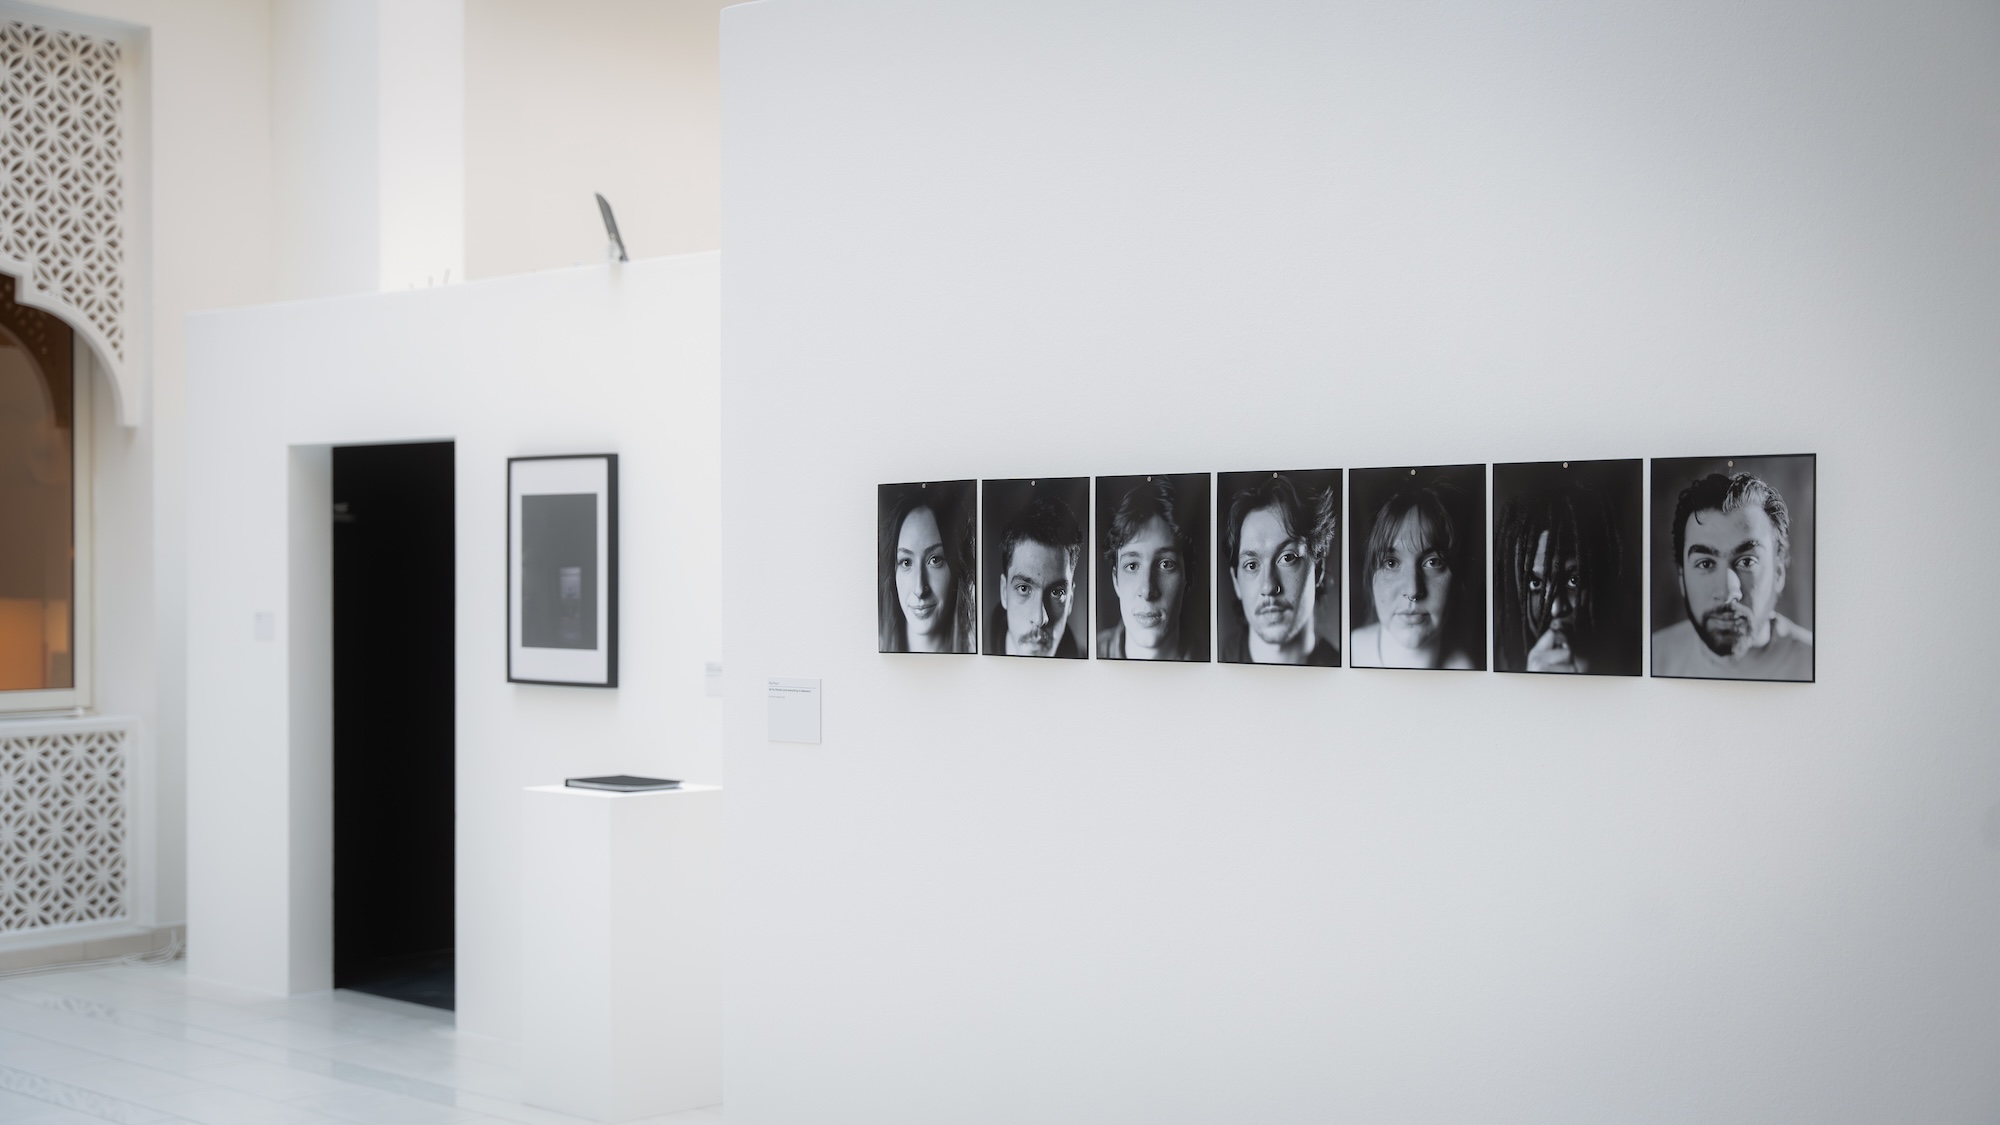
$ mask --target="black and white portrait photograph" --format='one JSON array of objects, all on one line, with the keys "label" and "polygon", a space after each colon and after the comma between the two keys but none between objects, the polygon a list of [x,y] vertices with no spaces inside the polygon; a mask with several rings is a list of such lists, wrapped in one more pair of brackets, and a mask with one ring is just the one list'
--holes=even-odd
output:
[{"label": "black and white portrait photograph", "polygon": [[1495,671],[1626,676],[1642,674],[1643,630],[1643,461],[1634,459],[1497,464],[1493,466],[1493,660]]},{"label": "black and white portrait photograph", "polygon": [[1089,494],[1089,477],[983,480],[982,514],[984,653],[995,655],[1086,659],[1089,652],[1089,575],[1084,563]]},{"label": "black and white portrait photograph", "polygon": [[508,570],[509,681],[608,687],[617,682],[617,456],[605,455],[512,458],[508,463],[509,499]]},{"label": "black and white portrait photograph", "polygon": [[1350,506],[1355,525],[1351,539],[1350,667],[1481,670],[1485,668],[1485,465],[1464,465],[1356,469],[1349,472]]},{"label": "black and white portrait photograph", "polygon": [[972,479],[884,485],[878,486],[878,652],[975,654],[978,647],[976,553],[976,484]]},{"label": "black and white portrait photograph", "polygon": [[1209,473],[1097,478],[1095,522],[1099,596],[1096,654],[1101,659],[1207,662],[1210,658],[1206,572],[1209,555]]},{"label": "black and white portrait photograph", "polygon": [[1814,625],[1814,520],[1816,457],[1801,455],[1656,459],[1652,460],[1652,675],[1662,677],[1811,682],[1815,678]]},{"label": "black and white portrait photograph", "polygon": [[1220,473],[1217,477],[1216,643],[1219,662],[1338,667],[1341,663],[1339,535],[1343,480],[1339,469]]}]

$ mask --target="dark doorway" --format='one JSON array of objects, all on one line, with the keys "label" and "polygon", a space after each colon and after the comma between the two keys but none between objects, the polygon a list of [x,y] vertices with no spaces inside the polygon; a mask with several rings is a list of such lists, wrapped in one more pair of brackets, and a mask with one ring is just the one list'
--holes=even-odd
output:
[{"label": "dark doorway", "polygon": [[333,455],[334,535],[334,986],[442,1008],[454,1009],[455,631],[454,446],[449,442],[334,448]]}]

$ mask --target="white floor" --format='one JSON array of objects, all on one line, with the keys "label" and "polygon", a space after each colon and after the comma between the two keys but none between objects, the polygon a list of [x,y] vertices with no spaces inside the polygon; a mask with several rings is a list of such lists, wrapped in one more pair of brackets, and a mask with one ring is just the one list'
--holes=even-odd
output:
[{"label": "white floor", "polygon": [[[199,1122],[208,1125],[323,1125],[331,1123],[577,1125],[583,1120],[522,1104],[514,1044],[455,1033],[452,1013],[342,990],[278,999],[188,980],[181,962],[0,979],[0,1124]],[[725,1120],[720,1106],[649,1119],[646,1125],[719,1125]]]}]

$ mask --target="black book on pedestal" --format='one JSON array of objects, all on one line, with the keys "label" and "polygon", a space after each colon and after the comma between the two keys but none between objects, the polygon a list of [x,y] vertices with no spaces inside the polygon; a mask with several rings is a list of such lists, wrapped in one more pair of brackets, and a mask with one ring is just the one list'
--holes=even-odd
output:
[{"label": "black book on pedestal", "polygon": [[622,792],[641,792],[674,789],[680,788],[680,780],[652,778],[628,775],[603,776],[565,779],[566,787]]}]

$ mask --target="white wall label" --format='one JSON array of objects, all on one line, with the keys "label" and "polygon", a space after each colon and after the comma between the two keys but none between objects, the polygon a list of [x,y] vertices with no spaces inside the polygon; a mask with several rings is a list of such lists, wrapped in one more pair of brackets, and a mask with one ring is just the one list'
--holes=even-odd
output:
[{"label": "white wall label", "polygon": [[817,679],[785,678],[772,677],[767,680],[767,739],[772,741],[820,743],[820,715],[821,681]]},{"label": "white wall label", "polygon": [[723,665],[719,662],[705,662],[705,695],[711,697],[721,697],[723,693]]},{"label": "white wall label", "polygon": [[255,640],[261,642],[270,642],[275,640],[275,613],[271,611],[255,611],[253,616],[254,634]]}]

